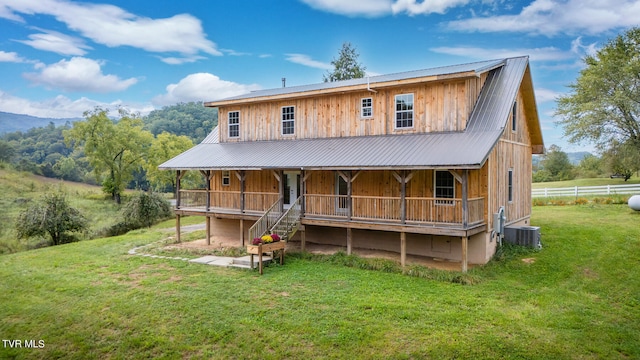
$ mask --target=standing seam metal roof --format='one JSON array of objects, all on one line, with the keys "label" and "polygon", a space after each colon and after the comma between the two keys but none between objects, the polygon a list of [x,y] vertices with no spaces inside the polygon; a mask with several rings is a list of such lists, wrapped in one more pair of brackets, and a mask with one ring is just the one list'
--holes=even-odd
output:
[{"label": "standing seam metal roof", "polygon": [[[481,167],[502,134],[512,108],[521,81],[528,64],[528,57],[522,57],[488,62],[474,63],[484,68],[504,64],[500,67],[491,69],[468,121],[465,131],[334,138],[219,143],[217,126],[202,143],[160,165],[160,169],[302,169],[344,169],[427,168],[476,168]],[[468,72],[471,64],[458,66]]]}]

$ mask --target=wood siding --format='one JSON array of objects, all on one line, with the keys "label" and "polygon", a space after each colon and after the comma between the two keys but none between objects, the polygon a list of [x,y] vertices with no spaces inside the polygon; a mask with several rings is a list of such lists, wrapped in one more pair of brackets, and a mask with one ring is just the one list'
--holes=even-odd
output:
[{"label": "wood siding", "polygon": [[[516,222],[529,218],[531,213],[532,152],[531,142],[527,125],[526,113],[524,109],[521,92],[517,95],[516,132],[512,131],[512,119],[510,115],[503,134],[490,155],[486,165],[488,173],[490,187],[487,202],[489,215],[497,212],[500,206],[504,205],[507,223]],[[513,198],[511,203],[508,199],[508,173],[509,169],[513,170]],[[492,214],[488,219],[489,230],[493,227]]]},{"label": "wood siding", "polygon": [[[363,91],[303,98],[295,98],[285,101],[258,102],[233,106],[220,106],[219,111],[220,142],[342,137],[380,135],[403,133],[424,133],[442,131],[462,131],[466,126],[466,122],[478,97],[481,88],[487,77],[483,76],[444,82],[429,82],[418,85],[383,89],[377,89],[376,92]],[[406,129],[395,129],[395,95],[414,94],[414,127]],[[295,133],[291,135],[282,135],[281,111],[284,106],[295,106]],[[238,111],[240,115],[240,136],[236,138],[228,138],[228,113]],[[373,109],[372,117],[361,118],[361,102],[362,98],[372,98]]]}]

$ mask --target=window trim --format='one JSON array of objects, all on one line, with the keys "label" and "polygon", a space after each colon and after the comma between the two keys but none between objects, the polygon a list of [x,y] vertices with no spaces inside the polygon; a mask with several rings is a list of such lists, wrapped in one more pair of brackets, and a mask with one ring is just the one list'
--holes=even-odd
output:
[{"label": "window trim", "polygon": [[[434,170],[433,181],[433,196],[435,200],[435,205],[445,205],[454,206],[455,204],[456,180],[453,174],[447,170]],[[438,193],[437,174],[439,172],[443,172],[448,173],[451,177],[453,181],[451,191],[452,189],[452,197],[438,197]]]},{"label": "window trim", "polygon": [[514,174],[513,167],[508,170],[507,178],[508,176],[507,183],[507,199],[509,203],[513,203],[513,199],[514,191],[513,193],[514,184],[513,180],[514,180],[513,176]]},{"label": "window trim", "polygon": [[517,132],[517,104],[518,104],[517,100],[515,100],[513,106],[512,110],[512,114],[511,129],[513,133]]},{"label": "window trim", "polygon": [[[282,106],[281,109],[281,135],[284,136],[295,136],[295,127],[296,109],[295,105],[289,105],[287,106]],[[285,133],[284,131],[285,127],[284,125],[285,121],[287,122],[292,122],[293,124],[293,128],[292,133]],[[291,108],[292,110],[293,118],[291,119],[287,119],[285,120],[284,117],[285,113],[284,112],[285,108]]]},{"label": "window trim", "polygon": [[230,186],[230,183],[231,175],[229,170],[223,170],[222,172],[221,181],[221,185],[224,186]]},{"label": "window trim", "polygon": [[[227,117],[228,133],[227,132],[228,138],[234,138],[232,139],[240,138],[240,111],[228,111]],[[237,116],[237,123],[232,124],[231,121],[231,114],[236,112]],[[237,135],[232,137],[231,132],[232,126],[237,127]]]},{"label": "window trim", "polygon": [[[402,94],[396,94],[394,97],[394,105],[393,103],[394,111],[394,130],[404,130],[413,129],[415,125],[415,116],[414,118],[415,110],[415,98],[414,93],[404,93]],[[399,97],[403,97],[406,96],[411,96],[411,110],[397,110],[398,100]],[[398,113],[411,113],[411,126],[402,127],[398,127]]]},{"label": "window trim", "polygon": [[[373,117],[373,98],[371,97],[364,97],[366,98],[361,98],[360,103],[360,118],[363,119],[368,119]],[[365,109],[369,109],[369,115],[365,115],[364,113]],[[369,105],[365,105],[364,101],[369,101]]]}]

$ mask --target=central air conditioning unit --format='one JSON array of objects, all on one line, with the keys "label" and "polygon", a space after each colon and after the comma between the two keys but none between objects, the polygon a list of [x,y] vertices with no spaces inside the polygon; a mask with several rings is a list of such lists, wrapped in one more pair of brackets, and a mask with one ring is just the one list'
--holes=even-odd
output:
[{"label": "central air conditioning unit", "polygon": [[540,249],[542,248],[540,227],[529,226],[515,227],[510,226],[506,226],[504,230],[504,238],[507,242],[518,245]]}]

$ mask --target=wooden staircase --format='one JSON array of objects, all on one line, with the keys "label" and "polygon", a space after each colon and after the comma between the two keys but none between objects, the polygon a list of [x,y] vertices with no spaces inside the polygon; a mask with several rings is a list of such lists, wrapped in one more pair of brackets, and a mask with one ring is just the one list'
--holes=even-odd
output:
[{"label": "wooden staircase", "polygon": [[282,205],[282,198],[275,202],[252,227],[248,230],[250,241],[257,237],[260,237],[266,234],[275,234],[279,235],[282,241],[287,241],[293,237],[298,230],[300,225],[302,195],[285,211],[281,213]]}]

